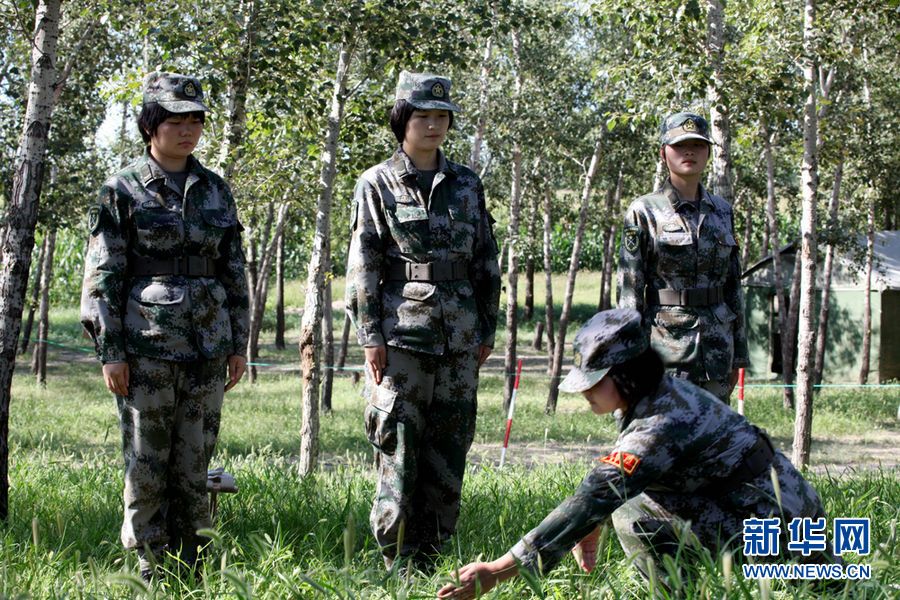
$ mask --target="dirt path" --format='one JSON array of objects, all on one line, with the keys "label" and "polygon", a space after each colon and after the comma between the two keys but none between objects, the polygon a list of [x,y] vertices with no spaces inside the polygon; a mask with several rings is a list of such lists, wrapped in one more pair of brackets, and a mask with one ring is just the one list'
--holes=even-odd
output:
[{"label": "dirt path", "polygon": [[[900,431],[879,430],[862,436],[845,436],[829,439],[815,438],[812,444],[811,469],[817,473],[829,473],[838,477],[846,472],[862,469],[898,469],[900,465]],[[609,444],[597,445],[531,442],[527,443],[511,443],[506,456],[507,464],[529,468],[568,462],[587,464],[602,454]],[[475,443],[470,451],[469,460],[475,464],[499,464],[501,443]],[[775,439],[775,445],[790,458],[791,449],[789,440]]]}]

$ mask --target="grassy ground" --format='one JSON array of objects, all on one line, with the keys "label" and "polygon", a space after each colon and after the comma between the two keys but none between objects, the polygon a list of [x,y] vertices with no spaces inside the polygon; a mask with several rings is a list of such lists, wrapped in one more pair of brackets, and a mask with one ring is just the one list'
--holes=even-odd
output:
[{"label": "grassy ground", "polygon": [[[502,362],[496,358],[481,380],[477,438],[466,480],[459,530],[434,576],[387,576],[368,528],[368,512],[374,489],[371,452],[362,432],[360,389],[347,374],[336,378],[333,412],[321,420],[322,471],[312,478],[299,478],[295,464],[299,446],[300,392],[297,375],[286,368],[296,361],[296,349],[280,353],[267,343],[260,361],[284,366],[261,368],[257,385],[242,384],[227,396],[218,453],[214,461],[236,475],[241,493],[222,498],[211,553],[201,584],[170,577],[148,590],[134,575],[135,561],[118,546],[122,479],[118,429],[113,399],[104,391],[97,366],[86,352],[53,350],[47,389],[37,387],[21,363],[14,382],[10,429],[11,520],[0,532],[0,598],[234,597],[239,598],[432,598],[453,567],[481,556],[489,558],[502,554],[575,487],[591,463],[616,436],[612,419],[594,417],[580,399],[562,395],[556,417],[543,414],[548,385],[540,362],[523,376],[507,469],[496,468],[506,419],[502,409]],[[884,466],[865,450],[897,436],[896,391],[824,391],[817,399],[814,426],[813,464],[858,465],[850,471],[831,468],[810,473],[831,517],[870,517],[873,531],[872,581],[851,584],[834,596],[849,598],[896,598],[900,584],[900,546],[896,537],[900,502],[900,474],[896,468],[896,441]],[[522,582],[500,586],[490,598],[650,598],[655,594],[634,575],[613,535],[602,551],[602,565],[591,575],[581,574],[569,558],[537,587]],[[819,591],[775,582],[763,587],[734,573],[715,556],[694,576],[683,579],[682,598],[818,598]],[[781,446],[789,446],[793,420],[774,390],[752,388],[746,405],[749,418],[769,430]],[[53,311],[53,338],[69,346],[82,346],[75,309]],[[589,317],[595,295],[590,288],[579,301],[578,321]]]}]

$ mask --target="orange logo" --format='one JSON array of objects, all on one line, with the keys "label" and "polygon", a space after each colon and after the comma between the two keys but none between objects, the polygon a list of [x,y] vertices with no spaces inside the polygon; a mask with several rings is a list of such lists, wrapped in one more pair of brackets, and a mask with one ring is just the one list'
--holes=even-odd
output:
[{"label": "orange logo", "polygon": [[631,476],[635,471],[641,461],[641,458],[631,453],[615,451],[604,457],[599,458],[598,460],[612,465],[623,471],[626,475]]}]

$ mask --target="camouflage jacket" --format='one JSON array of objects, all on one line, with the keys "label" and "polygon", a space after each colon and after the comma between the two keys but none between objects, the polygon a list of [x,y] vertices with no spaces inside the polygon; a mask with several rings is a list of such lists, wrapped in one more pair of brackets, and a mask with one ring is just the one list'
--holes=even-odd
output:
[{"label": "camouflage jacket", "polygon": [[[701,185],[699,207],[698,226],[691,223],[692,203],[680,200],[668,179],[659,191],[634,200],[625,215],[618,278],[618,307],[637,309],[644,316],[644,324],[650,332],[651,344],[660,354],[666,366],[686,372],[691,380],[700,381],[726,378],[734,368],[747,366],[749,362],[744,320],[744,305],[740,279],[741,270],[738,247],[733,234],[733,216],[731,207],[721,198],[707,192]],[[702,306],[658,305],[652,293],[666,289],[679,289],[724,287],[724,302]]]},{"label": "camouflage jacket", "polygon": [[[81,320],[103,363],[124,361],[127,354],[182,361],[245,353],[248,337],[248,294],[237,210],[228,185],[190,156],[184,196],[168,181],[165,174],[148,153],[109,179],[100,189],[98,203],[88,211],[89,237],[81,302]],[[150,259],[173,259],[184,256],[200,256],[215,260],[216,277],[192,277],[176,275],[132,276],[129,270],[140,261]]]},{"label": "camouflage jacket", "polygon": [[[347,311],[356,327],[360,344],[367,346],[387,345],[437,355],[468,350],[478,345],[493,346],[500,296],[500,274],[491,218],[486,208],[483,188],[478,176],[466,167],[449,161],[439,153],[439,166],[429,197],[424,197],[417,184],[418,172],[406,154],[399,148],[390,159],[366,171],[356,184],[351,223],[351,239],[347,267]],[[391,280],[386,277],[387,269],[398,262],[428,263],[438,261],[462,262],[468,264],[468,278],[436,282]]]},{"label": "camouflage jacket", "polygon": [[[733,472],[745,453],[757,440],[757,432],[748,421],[710,394],[689,382],[666,375],[655,393],[631,406],[625,414],[616,413],[620,433],[611,452],[598,460],[597,465],[586,476],[573,495],[566,499],[537,526],[517,543],[512,552],[528,569],[548,572],[578,542],[621,505],[643,492],[703,497],[697,504],[698,512],[709,506],[707,498],[713,498],[739,519],[783,515],[784,519],[825,514],[816,492],[781,452],[776,451],[773,465],[778,476],[780,490],[776,493],[769,470],[724,494],[719,494],[719,482]],[[705,518],[704,512],[685,516],[692,520]],[[723,530],[725,539],[732,534]]]}]

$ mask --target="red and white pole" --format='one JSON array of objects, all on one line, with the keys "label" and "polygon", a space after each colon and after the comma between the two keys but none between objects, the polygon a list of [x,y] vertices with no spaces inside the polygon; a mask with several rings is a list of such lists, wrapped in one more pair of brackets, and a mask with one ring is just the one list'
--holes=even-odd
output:
[{"label": "red and white pole", "polygon": [[515,380],[509,407],[504,440],[500,460],[500,468],[503,468],[509,441],[514,414],[516,397],[519,386],[522,366],[522,359],[517,360],[517,367]]},{"label": "red and white pole", "polygon": [[739,368],[738,387],[738,413],[744,416],[745,385],[745,368]]}]

